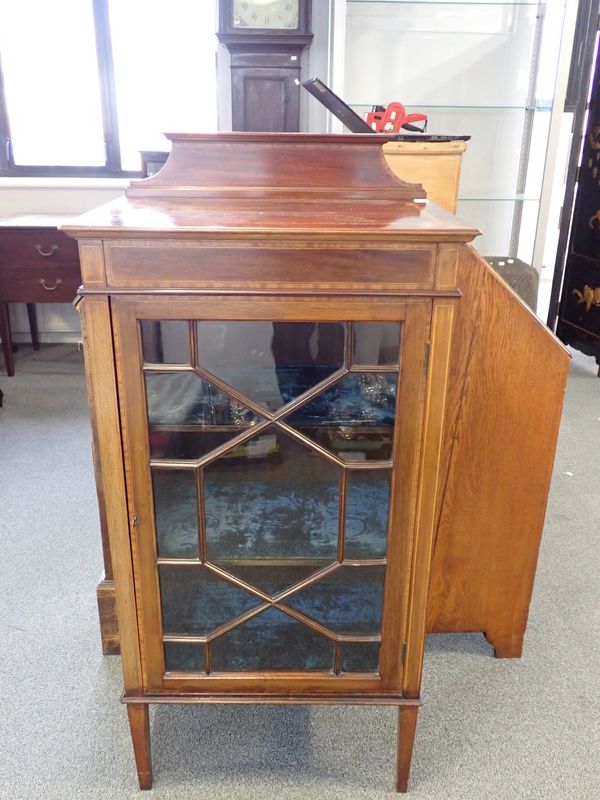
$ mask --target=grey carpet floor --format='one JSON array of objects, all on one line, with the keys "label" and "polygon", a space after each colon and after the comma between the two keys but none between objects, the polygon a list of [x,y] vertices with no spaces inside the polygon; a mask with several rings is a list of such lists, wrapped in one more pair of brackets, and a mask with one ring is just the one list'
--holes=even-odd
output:
[{"label": "grey carpet floor", "polygon": [[[90,434],[80,353],[72,346],[46,346],[37,354],[23,346],[16,358],[17,375],[10,379],[0,372],[6,405],[0,412],[0,799],[139,798],[125,710],[120,704],[121,678],[119,658],[101,656],[95,599],[101,556],[90,451]],[[410,798],[466,800],[518,798],[596,800],[600,795],[600,387],[592,360],[574,355],[524,655],[521,660],[497,661],[480,635],[428,637],[423,695],[413,762]],[[228,706],[206,707],[162,707],[152,710],[152,735],[156,800],[202,799],[347,798],[378,800],[392,796],[396,715],[392,709]]]}]

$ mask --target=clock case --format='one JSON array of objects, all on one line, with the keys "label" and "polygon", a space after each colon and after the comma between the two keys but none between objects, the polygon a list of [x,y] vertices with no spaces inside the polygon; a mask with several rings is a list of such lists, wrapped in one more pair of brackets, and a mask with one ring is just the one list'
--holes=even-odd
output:
[{"label": "clock case", "polygon": [[311,24],[311,0],[299,0],[297,29],[236,28],[233,23],[233,0],[221,0],[219,8],[219,25],[218,40],[229,49],[231,61],[232,109],[232,130],[240,131],[299,132],[301,55],[312,41]]}]

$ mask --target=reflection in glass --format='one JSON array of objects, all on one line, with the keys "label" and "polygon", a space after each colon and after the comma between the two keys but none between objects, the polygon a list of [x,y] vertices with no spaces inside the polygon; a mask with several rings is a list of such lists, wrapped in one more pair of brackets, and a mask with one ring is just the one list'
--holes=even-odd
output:
[{"label": "reflection in glass", "polygon": [[294,560],[295,569],[309,573],[321,568],[323,559],[333,561],[336,555],[339,513],[339,469],[320,455],[273,428],[269,428],[248,443],[255,447],[253,456],[235,462],[220,458],[204,468],[204,499],[208,558],[235,573],[235,561],[241,559],[269,559],[274,574],[266,580],[280,586],[281,579],[276,576],[284,564],[277,565],[277,560],[304,559],[304,565]]},{"label": "reflection in glass", "polygon": [[331,670],[333,662],[333,643],[309,628],[274,608],[270,608],[245,623],[213,641],[211,645],[213,671],[269,670]]},{"label": "reflection in glass", "polygon": [[374,672],[378,671],[380,642],[363,642],[357,643],[342,643],[342,657],[341,668],[342,672]]},{"label": "reflection in glass", "polygon": [[390,489],[390,470],[351,470],[347,478],[346,520],[344,554],[347,559],[364,559],[385,557],[386,552]]},{"label": "reflection in glass", "polygon": [[198,365],[272,412],[332,374],[343,365],[344,343],[344,327],[341,323],[315,322],[197,322],[198,352]]},{"label": "reflection in glass", "polygon": [[189,347],[189,325],[187,321],[159,320],[141,320],[141,330],[143,355],[145,363],[190,364]]},{"label": "reflection in glass", "polygon": [[351,635],[380,633],[385,566],[342,566],[336,571],[289,598],[286,603],[304,614],[336,632]]},{"label": "reflection in glass", "polygon": [[186,459],[199,458],[258,422],[259,417],[240,403],[225,394],[193,372],[154,373],[149,371],[145,376],[150,436],[150,449],[152,458],[175,458]]},{"label": "reflection in glass", "polygon": [[158,556],[165,558],[199,558],[197,499],[194,470],[167,470],[152,469],[152,477]]},{"label": "reflection in glass", "polygon": [[400,323],[386,322],[355,322],[353,326],[353,363],[357,365],[398,365],[399,353]]},{"label": "reflection in glass", "polygon": [[259,606],[261,601],[210,572],[206,567],[198,565],[158,565],[159,573],[163,622],[163,633],[168,634],[193,634],[203,636],[236,618],[250,609]]},{"label": "reflection in glass", "polygon": [[348,374],[287,417],[285,421],[346,461],[356,461],[391,458],[395,411],[397,377],[395,373],[356,372]]},{"label": "reflection in glass", "polygon": [[204,645],[200,643],[174,642],[164,642],[165,666],[167,671],[188,672],[205,672],[204,653]]}]

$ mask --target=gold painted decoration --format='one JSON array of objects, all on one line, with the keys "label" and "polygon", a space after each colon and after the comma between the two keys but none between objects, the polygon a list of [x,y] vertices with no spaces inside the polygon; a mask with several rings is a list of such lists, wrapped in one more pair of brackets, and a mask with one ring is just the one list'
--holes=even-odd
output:
[{"label": "gold painted decoration", "polygon": [[[587,165],[592,174],[593,179],[598,181],[599,186],[600,184],[600,172],[599,168],[600,162],[600,125],[594,125],[588,135],[590,150],[590,155],[587,162]],[[592,223],[595,218],[600,213],[600,209],[595,216],[590,219],[590,227],[592,227]]]},{"label": "gold painted decoration", "polygon": [[600,209],[598,209],[592,217],[591,216],[588,222],[588,226],[592,229],[596,226],[600,226]]},{"label": "gold painted decoration", "polygon": [[600,287],[593,288],[589,285],[585,285],[582,292],[576,289],[572,292],[578,299],[578,304],[586,304],[586,311],[590,310],[592,306],[600,307]]}]

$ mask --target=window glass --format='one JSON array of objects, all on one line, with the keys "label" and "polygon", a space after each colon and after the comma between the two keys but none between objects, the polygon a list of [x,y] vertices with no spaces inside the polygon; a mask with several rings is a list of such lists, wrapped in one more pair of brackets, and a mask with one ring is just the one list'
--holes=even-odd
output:
[{"label": "window glass", "polygon": [[123,170],[140,170],[139,150],[168,150],[169,144],[162,132],[204,132],[217,130],[216,69],[216,51],[217,47],[215,10],[213,2],[193,0],[172,0],[168,4],[162,0],[109,0],[109,11],[114,63],[122,165]]},{"label": "window glass", "polygon": [[55,0],[45,3],[34,0],[2,3],[2,19],[0,27],[0,50],[15,164],[22,166],[40,165],[59,166],[104,166],[105,152],[92,3],[79,0]]}]

